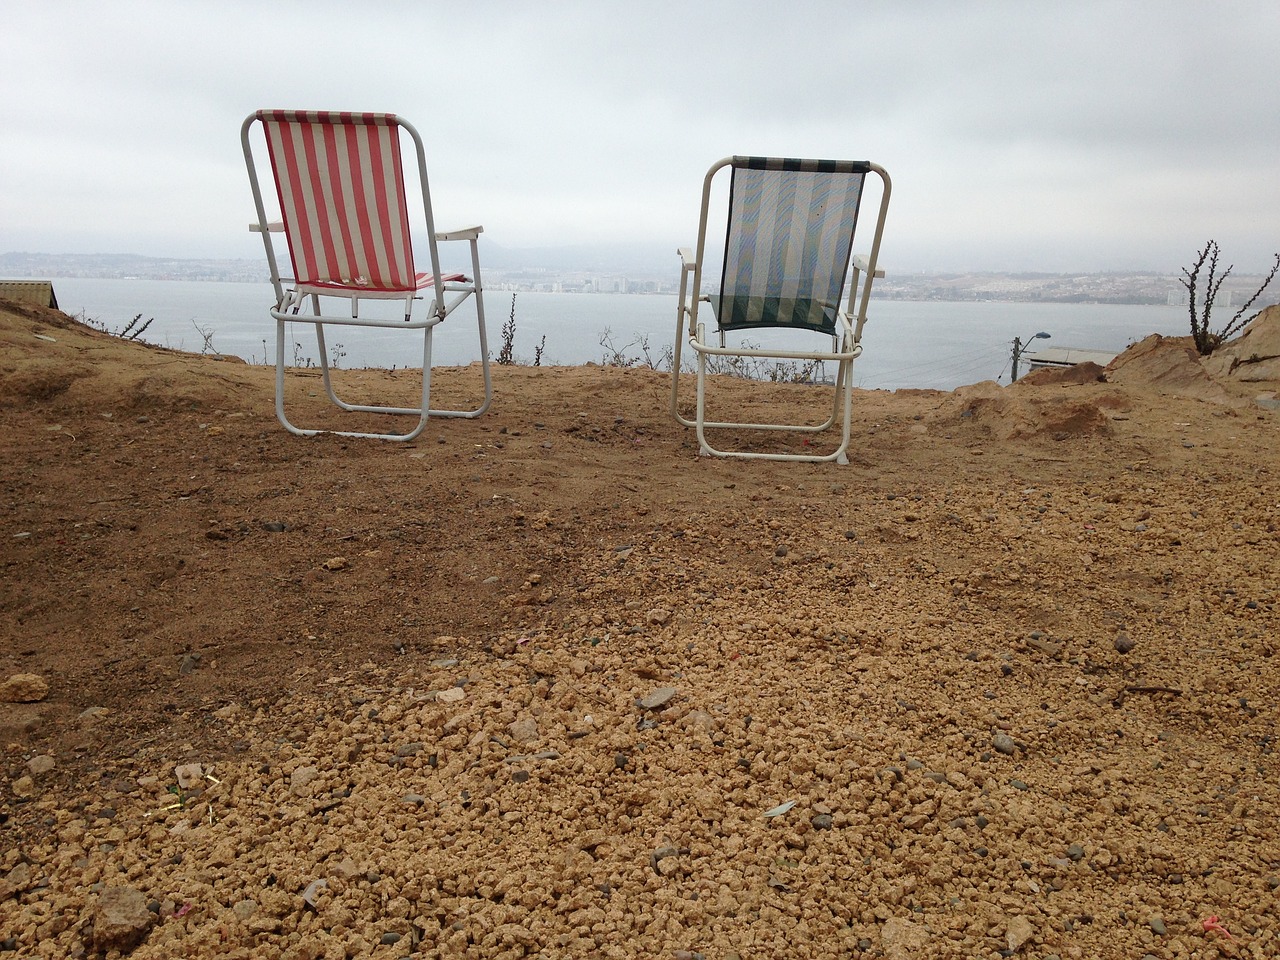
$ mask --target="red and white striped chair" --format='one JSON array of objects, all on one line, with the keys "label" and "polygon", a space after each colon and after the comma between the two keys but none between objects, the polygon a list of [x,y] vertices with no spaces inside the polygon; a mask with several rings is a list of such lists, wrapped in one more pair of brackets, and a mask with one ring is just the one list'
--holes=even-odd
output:
[{"label": "red and white striped chair", "polygon": [[[482,226],[437,232],[430,200],[422,139],[412,125],[394,114],[277,110],[259,110],[244,120],[241,138],[258,220],[249,229],[262,233],[275,294],[271,315],[276,321],[276,411],[280,422],[293,433],[308,436],[326,432],[347,436],[410,440],[421,434],[430,416],[471,418],[483,414],[491,403],[492,393],[477,241]],[[421,405],[417,408],[346,403],[334,392],[324,331],[328,324],[421,331],[423,346]],[[284,405],[286,323],[309,322],[315,329],[324,385],[330,400],[346,411],[418,416],[417,424],[403,434],[296,428],[287,418]],[[475,300],[483,381],[483,401],[472,410],[438,410],[429,408],[432,330],[471,296]],[[416,154],[430,263],[429,272],[418,272],[414,260],[402,146],[408,150],[410,139]],[[250,141],[253,125],[260,125],[276,190],[280,221],[269,220]],[[464,239],[470,243],[473,276],[441,272],[438,242]],[[404,317],[360,316],[361,300],[404,300]],[[284,232],[294,275],[282,278],[271,233]],[[414,301],[430,297],[430,303],[414,317]],[[329,313],[335,297],[351,307]]]}]

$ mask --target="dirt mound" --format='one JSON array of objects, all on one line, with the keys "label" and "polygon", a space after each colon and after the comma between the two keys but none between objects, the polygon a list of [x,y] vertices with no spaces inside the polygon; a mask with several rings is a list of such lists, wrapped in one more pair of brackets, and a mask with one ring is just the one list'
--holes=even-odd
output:
[{"label": "dirt mound", "polygon": [[84,325],[55,309],[0,300],[0,404],[49,403],[66,410],[122,410],[136,415],[177,408],[210,410],[247,400],[250,380],[236,374],[245,364],[211,356],[193,355],[137,341],[127,341]]},{"label": "dirt mound", "polygon": [[1280,304],[1263,310],[1238,337],[1224,344],[1203,361],[1205,368],[1215,376],[1252,384],[1266,383],[1280,385]]},{"label": "dirt mound", "polygon": [[1046,367],[1033,371],[1016,382],[1023,387],[1030,386],[1043,386],[1081,384],[1105,381],[1104,367],[1089,361],[1058,369]]},{"label": "dirt mound", "polygon": [[1239,398],[1211,375],[1204,365],[1190,337],[1172,338],[1154,334],[1134,345],[1114,359],[1105,369],[1107,381],[1147,390],[1225,404],[1238,403]]},{"label": "dirt mound", "polygon": [[[934,420],[934,428],[976,431],[989,438],[1007,441],[1032,438],[1047,438],[1057,441],[1077,438],[1110,436],[1112,415],[1115,409],[1128,409],[1129,401],[1099,387],[1083,388],[1081,383],[1059,375],[1054,370],[1055,377],[1037,381],[1020,388],[1007,389],[992,381],[957,389],[943,408],[945,412]],[[1086,378],[1083,383],[1096,384],[1096,380]]]}]

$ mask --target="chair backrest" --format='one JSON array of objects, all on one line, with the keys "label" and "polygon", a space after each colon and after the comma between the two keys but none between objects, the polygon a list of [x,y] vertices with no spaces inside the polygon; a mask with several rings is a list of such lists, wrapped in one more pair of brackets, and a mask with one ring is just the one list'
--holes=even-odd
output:
[{"label": "chair backrest", "polygon": [[303,286],[386,292],[415,290],[415,274],[399,130],[409,126],[393,114],[260,110],[249,119],[262,122],[296,282]]},{"label": "chair backrest", "polygon": [[725,254],[720,286],[710,297],[721,330],[761,327],[796,327],[834,334],[852,248],[864,181],[873,166],[867,161],[834,161],[733,157]]}]

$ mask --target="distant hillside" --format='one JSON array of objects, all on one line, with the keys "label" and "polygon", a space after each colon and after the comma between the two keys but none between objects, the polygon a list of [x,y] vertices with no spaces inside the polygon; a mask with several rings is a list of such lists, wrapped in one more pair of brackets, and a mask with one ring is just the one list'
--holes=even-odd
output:
[{"label": "distant hillside", "polygon": [[[921,301],[991,301],[1185,305],[1186,293],[1175,274],[1128,272],[1073,274],[987,272],[939,274],[890,272],[874,286],[876,298]],[[520,290],[675,293],[679,273],[675,251],[651,245],[586,245],[540,248],[510,248],[484,240],[480,259],[487,287]],[[269,275],[265,259],[176,259],[127,254],[61,254],[10,252],[0,254],[0,277],[50,279],[61,277],[198,281],[263,282]],[[1258,287],[1262,277],[1233,274],[1219,293],[1218,313],[1242,306]],[[442,247],[445,269],[470,270],[469,253],[464,245],[447,244]],[[1280,300],[1280,290],[1273,290],[1253,304],[1250,313]]]}]

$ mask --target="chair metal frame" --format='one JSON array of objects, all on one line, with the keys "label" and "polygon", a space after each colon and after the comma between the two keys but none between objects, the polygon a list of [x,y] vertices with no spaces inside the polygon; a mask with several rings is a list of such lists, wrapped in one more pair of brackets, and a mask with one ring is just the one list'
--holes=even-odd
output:
[{"label": "chair metal frame", "polygon": [[[727,157],[713,164],[704,178],[696,251],[680,247],[681,266],[669,412],[683,426],[695,428],[701,454],[707,456],[846,464],[851,425],[853,361],[862,353],[861,339],[874,279],[885,276],[877,262],[891,191],[891,178],[881,165],[865,162],[866,173],[875,173],[881,181],[881,198],[869,255],[852,254],[844,285],[849,291],[845,310],[836,306],[836,327],[829,350],[790,350],[726,346],[726,331],[716,322],[717,343],[707,339],[707,324],[699,318],[699,303],[711,303],[711,297],[701,293],[707,230],[713,183],[719,171],[755,163],[784,164],[809,164],[817,162],[738,157]],[[706,414],[707,358],[719,356],[834,362],[838,364],[831,413],[821,424],[785,424],[707,420]],[[826,454],[790,454],[718,449],[707,440],[707,429],[727,429],[821,433],[831,427],[838,418],[842,420],[841,441],[834,451]],[[679,382],[683,341],[686,337],[697,356],[696,414],[691,421],[679,412]],[[808,328],[804,333],[819,336],[828,335]],[[790,329],[779,325],[768,329]]]},{"label": "chair metal frame", "polygon": [[[350,437],[410,441],[421,435],[430,417],[476,418],[488,411],[493,395],[485,320],[478,246],[481,225],[437,232],[430,198],[423,141],[414,126],[397,115],[287,110],[259,110],[249,115],[242,124],[241,141],[258,220],[248,228],[262,235],[275,295],[275,305],[269,311],[276,324],[275,402],[277,418],[288,431],[304,437],[327,433]],[[266,137],[268,123],[323,125],[379,125],[391,127],[399,154],[395,160],[397,197],[380,199],[399,204],[400,214],[409,215],[404,178],[404,147],[399,130],[411,137],[418,167],[431,267],[430,273],[416,274],[409,237],[404,236],[408,278],[378,287],[362,276],[354,279],[282,277],[271,233],[285,233],[296,275],[299,253],[307,248],[308,238],[296,235],[304,230],[286,219],[269,221],[251,143],[251,130],[257,122]],[[415,407],[352,403],[340,398],[334,388],[324,330],[329,324],[423,332],[421,403]],[[323,384],[329,400],[344,411],[419,417],[417,423],[406,432],[366,432],[297,427],[285,413],[286,323],[311,323],[315,329]],[[457,307],[474,295],[483,381],[483,400],[467,411],[430,408],[432,333]],[[438,242],[465,241],[470,245],[472,277],[441,272]],[[360,317],[361,300],[404,300],[404,319]],[[325,300],[335,298],[350,301],[350,316],[324,312]],[[283,217],[282,185],[275,154],[269,149],[271,168]],[[430,291],[432,299],[418,318],[413,317],[414,302]]]}]

